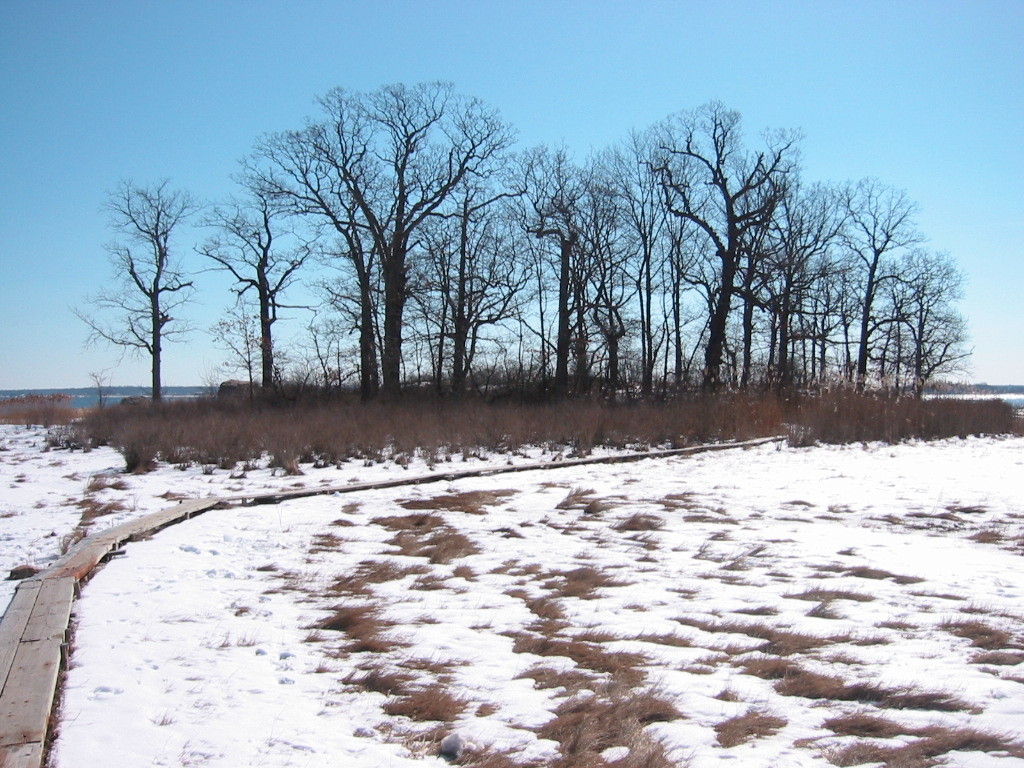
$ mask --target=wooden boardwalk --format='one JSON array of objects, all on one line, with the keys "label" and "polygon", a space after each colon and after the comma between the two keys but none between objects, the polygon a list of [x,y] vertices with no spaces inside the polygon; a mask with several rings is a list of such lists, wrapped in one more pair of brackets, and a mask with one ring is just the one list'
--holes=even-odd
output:
[{"label": "wooden boardwalk", "polygon": [[49,569],[20,584],[0,623],[0,764],[4,768],[40,768],[43,761],[50,720],[61,669],[67,653],[67,636],[72,606],[80,582],[104,559],[134,537],[147,534],[215,507],[221,503],[217,498],[190,501],[115,527],[81,541]]},{"label": "wooden boardwalk", "polygon": [[626,462],[756,446],[783,440],[782,436],[737,443],[725,443],[659,451],[457,471],[369,483],[191,500],[103,531],[83,539],[49,568],[20,584],[0,623],[0,768],[42,768],[49,728],[61,670],[68,651],[67,640],[72,606],[80,584],[103,560],[119,550],[125,543],[228,503],[274,503],[314,495],[345,493],[534,470],[563,469],[592,464]]}]

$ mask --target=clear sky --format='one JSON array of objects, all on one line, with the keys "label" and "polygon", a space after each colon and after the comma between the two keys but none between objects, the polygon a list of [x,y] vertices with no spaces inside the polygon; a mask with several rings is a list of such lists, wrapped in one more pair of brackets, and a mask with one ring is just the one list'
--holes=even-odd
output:
[{"label": "clear sky", "polygon": [[[299,127],[315,111],[314,98],[334,86],[370,91],[384,84],[442,79],[496,107],[518,129],[521,146],[564,143],[580,158],[670,114],[716,99],[741,112],[750,137],[767,128],[801,128],[805,179],[839,181],[871,176],[904,189],[922,206],[919,223],[933,249],[951,251],[969,275],[966,313],[975,350],[971,380],[1024,384],[1024,0],[672,0],[173,0],[73,0],[4,0],[0,5],[0,389],[89,386],[89,373],[107,370],[115,384],[147,384],[147,360],[119,362],[116,350],[83,348],[88,329],[71,313],[111,275],[103,245],[112,238],[100,205],[120,179],[150,183],[165,177],[209,201],[232,192],[231,176],[260,133]],[[196,385],[222,358],[205,334],[196,334],[190,343],[167,348],[163,380],[166,385]],[[210,327],[230,301],[224,279],[206,274],[193,317],[200,328]],[[202,233],[178,242],[188,252]]]}]

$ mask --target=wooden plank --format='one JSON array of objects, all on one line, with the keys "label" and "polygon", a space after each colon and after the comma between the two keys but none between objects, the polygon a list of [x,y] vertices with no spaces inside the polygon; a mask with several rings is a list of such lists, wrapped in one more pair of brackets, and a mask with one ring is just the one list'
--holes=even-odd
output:
[{"label": "wooden plank", "polygon": [[3,691],[0,695],[0,746],[13,746],[36,742],[44,742],[55,693],[61,658],[61,641],[57,639],[19,643],[11,671]]},{"label": "wooden plank", "polygon": [[0,691],[2,691],[9,674],[17,647],[20,642],[31,615],[41,585],[40,581],[21,582],[18,587],[12,600],[0,621]]},{"label": "wooden plank", "polygon": [[319,495],[342,494],[471,478],[532,471],[565,469],[590,465],[635,462],[651,459],[678,457],[707,452],[735,449],[744,449],[785,440],[783,435],[734,443],[724,443],[701,445],[675,449],[655,450],[646,452],[532,463],[500,467],[490,467],[462,470],[340,486],[325,486],[318,488],[291,489],[257,494],[222,497],[223,502],[278,503],[285,501]]},{"label": "wooden plank", "polygon": [[43,745],[39,742],[0,747],[0,768],[41,768],[43,756]]},{"label": "wooden plank", "polygon": [[63,640],[70,621],[71,606],[74,600],[75,579],[71,578],[46,578],[42,583],[29,620],[22,637],[22,642],[28,642],[55,639]]},{"label": "wooden plank", "polygon": [[208,498],[191,500],[158,512],[124,523],[88,537],[80,542],[42,575],[49,577],[70,577],[78,581],[88,575],[109,552],[135,536],[153,532],[210,509],[220,504],[221,499]]}]

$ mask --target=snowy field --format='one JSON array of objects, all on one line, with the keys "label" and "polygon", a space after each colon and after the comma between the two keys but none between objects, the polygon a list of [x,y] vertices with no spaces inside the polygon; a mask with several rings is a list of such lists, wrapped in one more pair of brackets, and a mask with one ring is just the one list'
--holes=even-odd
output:
[{"label": "snowy field", "polygon": [[[990,438],[924,443],[792,449],[779,445],[635,463],[554,469],[215,510],[130,546],[90,580],[74,610],[77,628],[51,763],[57,768],[109,766],[441,766],[441,739],[465,766],[808,766],[853,765],[1008,767],[1024,761],[1024,438]],[[257,467],[246,473],[165,467],[145,476],[124,476],[114,451],[45,451],[42,431],[0,426],[0,567],[47,564],[84,512],[95,517],[93,530],[170,505],[175,496],[229,495],[259,489],[369,481],[428,472],[427,466],[349,465],[285,477]],[[453,457],[452,468],[544,459],[538,450],[530,456]],[[0,582],[0,607],[13,591],[12,582]]]}]

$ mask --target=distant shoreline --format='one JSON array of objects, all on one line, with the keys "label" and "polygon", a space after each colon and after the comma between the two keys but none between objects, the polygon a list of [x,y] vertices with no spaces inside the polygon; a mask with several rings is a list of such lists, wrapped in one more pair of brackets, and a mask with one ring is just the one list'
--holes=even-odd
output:
[{"label": "distant shoreline", "polygon": [[[70,406],[74,408],[91,408],[99,404],[99,394],[96,387],[20,389],[0,390],[0,400],[29,395],[45,395],[65,394],[72,398]],[[114,404],[130,397],[149,397],[152,388],[145,386],[110,386],[103,389],[103,396],[106,404]],[[167,399],[194,398],[211,394],[211,388],[207,386],[171,386],[163,388],[163,396]]]}]

